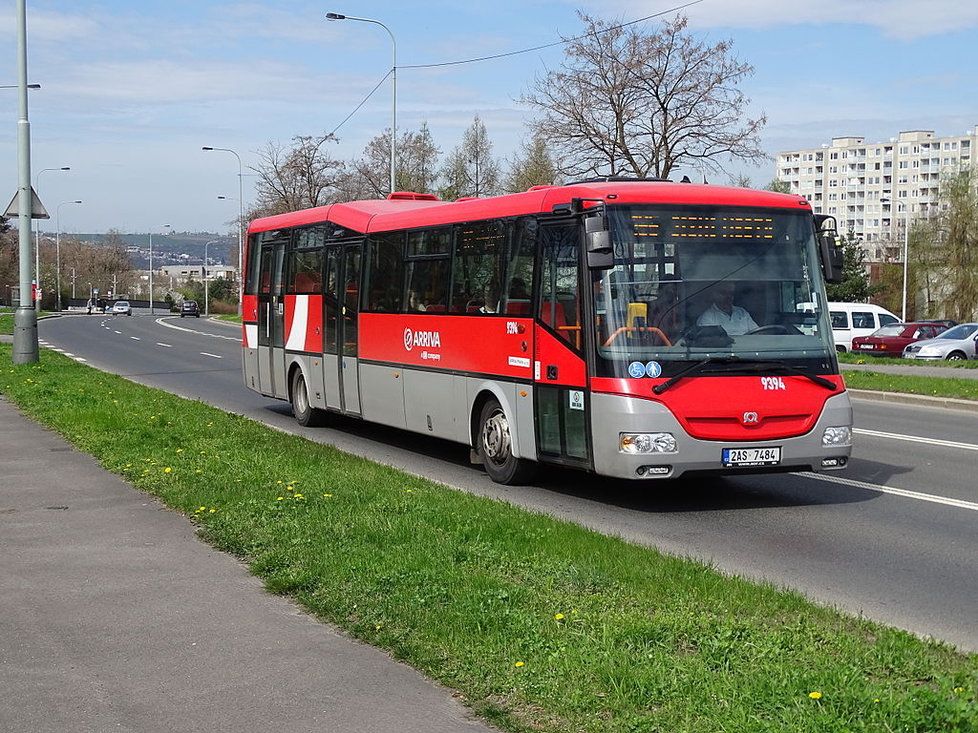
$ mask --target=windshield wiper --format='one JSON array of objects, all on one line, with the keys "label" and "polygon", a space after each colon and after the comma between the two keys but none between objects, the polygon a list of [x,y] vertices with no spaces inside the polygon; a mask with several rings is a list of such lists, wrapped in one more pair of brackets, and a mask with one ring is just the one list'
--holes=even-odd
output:
[{"label": "windshield wiper", "polygon": [[771,360],[747,360],[745,364],[760,366],[774,370],[783,371],[805,377],[811,381],[832,391],[836,391],[837,385],[831,381],[823,377],[806,372],[804,369],[777,361]]},{"label": "windshield wiper", "polygon": [[654,387],[652,391],[656,394],[661,394],[672,387],[683,378],[701,370],[712,364],[736,364],[739,368],[748,367],[762,367],[773,370],[783,371],[802,376],[819,385],[833,391],[837,390],[837,385],[831,381],[820,376],[811,374],[800,368],[777,361],[771,360],[748,360],[735,356],[727,356],[723,357],[710,357],[695,363],[682,370],[666,381]]},{"label": "windshield wiper", "polygon": [[714,364],[724,364],[739,363],[743,361],[740,357],[732,356],[726,356],[722,357],[709,357],[693,364],[680,371],[665,382],[653,387],[653,392],[658,395],[669,389],[683,378],[701,370],[707,366]]}]

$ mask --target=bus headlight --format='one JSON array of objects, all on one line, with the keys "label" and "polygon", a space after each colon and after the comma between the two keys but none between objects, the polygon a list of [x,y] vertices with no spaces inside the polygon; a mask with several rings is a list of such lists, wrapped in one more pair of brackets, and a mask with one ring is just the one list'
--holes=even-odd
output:
[{"label": "bus headlight", "polygon": [[674,453],[678,451],[676,439],[671,433],[661,432],[659,433],[620,433],[620,452],[631,454],[670,453]]},{"label": "bus headlight", "polygon": [[822,442],[823,446],[847,446],[852,444],[852,435],[851,428],[847,426],[840,426],[838,427],[827,427],[824,431],[822,438]]}]

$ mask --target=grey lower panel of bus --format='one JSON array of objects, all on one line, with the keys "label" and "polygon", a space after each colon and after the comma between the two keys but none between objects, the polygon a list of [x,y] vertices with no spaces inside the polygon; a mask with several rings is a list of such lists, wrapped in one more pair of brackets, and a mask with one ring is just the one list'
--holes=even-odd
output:
[{"label": "grey lower panel of bus", "polygon": [[259,389],[258,354],[257,348],[243,348],[242,353],[243,365],[242,365],[245,383],[246,387],[258,391]]},{"label": "grey lower panel of bus", "polygon": [[341,356],[340,361],[342,372],[342,387],[345,412],[360,415],[361,411],[358,366],[358,358],[349,356]]},{"label": "grey lower panel of bus", "polygon": [[[849,457],[852,446],[822,446],[822,435],[827,426],[852,426],[852,409],[847,392],[829,398],[815,427],[805,435],[791,438],[744,443],[701,440],[689,436],[670,411],[660,403],[647,400],[604,394],[591,394],[591,420],[595,471],[600,474],[624,478],[675,478],[688,471],[721,470],[721,450],[725,447],[781,447],[781,464],[821,472],[823,458]],[[619,436],[620,432],[669,432],[677,439],[678,452],[670,454],[624,454],[619,451]],[[672,467],[669,473],[640,475],[636,472],[641,466]]]},{"label": "grey lower panel of bus", "polygon": [[341,407],[340,388],[338,378],[338,356],[334,354],[326,354],[323,361],[324,367],[323,374],[319,377],[323,381],[327,406],[338,411]]}]

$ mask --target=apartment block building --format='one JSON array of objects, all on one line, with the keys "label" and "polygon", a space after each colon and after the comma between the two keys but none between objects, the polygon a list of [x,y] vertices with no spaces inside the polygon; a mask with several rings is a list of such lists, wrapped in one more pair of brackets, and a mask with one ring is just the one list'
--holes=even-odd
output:
[{"label": "apartment block building", "polygon": [[861,239],[870,261],[893,261],[901,259],[904,229],[910,221],[935,215],[939,208],[938,196],[943,176],[975,164],[978,145],[978,125],[964,135],[937,137],[932,129],[903,131],[887,142],[866,143],[865,138],[856,136],[837,137],[817,148],[780,152],[776,159],[776,177],[788,183],[792,192],[807,197],[815,212],[834,215],[841,233],[852,231]]}]

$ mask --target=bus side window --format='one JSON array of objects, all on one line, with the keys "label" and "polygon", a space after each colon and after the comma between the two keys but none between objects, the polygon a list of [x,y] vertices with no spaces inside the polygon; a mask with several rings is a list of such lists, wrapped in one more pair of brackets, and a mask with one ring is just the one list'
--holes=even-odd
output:
[{"label": "bus side window", "polygon": [[404,268],[404,243],[405,239],[403,231],[371,235],[367,240],[366,249],[363,311],[397,313],[401,308],[402,287]]},{"label": "bus side window", "polygon": [[259,235],[252,235],[248,237],[247,246],[247,258],[246,262],[247,274],[245,293],[249,295],[257,295],[259,286],[260,262],[260,258],[261,250],[259,240]]},{"label": "bus side window", "polygon": [[500,298],[500,258],[505,231],[500,220],[463,225],[456,228],[452,287],[451,312],[475,315],[497,312]]},{"label": "bus side window", "polygon": [[504,265],[505,271],[505,287],[498,311],[510,315],[532,317],[531,294],[533,283],[536,238],[538,225],[535,219],[527,217],[512,222],[509,226],[510,232]]}]

